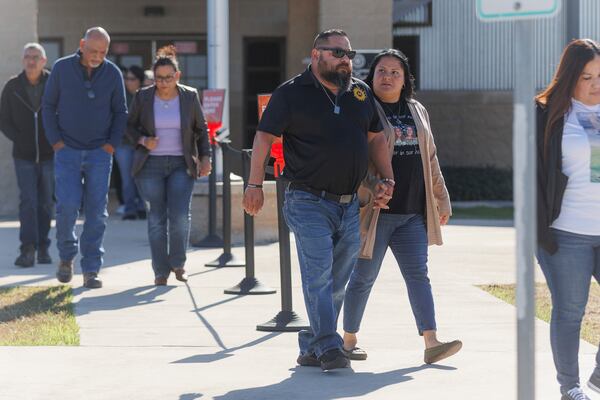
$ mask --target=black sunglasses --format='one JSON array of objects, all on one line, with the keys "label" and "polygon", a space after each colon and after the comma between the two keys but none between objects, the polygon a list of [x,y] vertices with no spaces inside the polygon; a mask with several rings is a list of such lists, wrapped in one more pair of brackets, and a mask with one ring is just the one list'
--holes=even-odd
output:
[{"label": "black sunglasses", "polygon": [[342,48],[332,47],[317,47],[318,50],[330,50],[334,58],[342,58],[347,55],[350,60],[352,60],[356,55],[356,51],[352,50],[346,50]]},{"label": "black sunglasses", "polygon": [[92,84],[91,81],[87,80],[85,81],[84,82],[84,87],[89,90],[87,90],[87,95],[89,99],[95,99],[96,96],[92,88]]}]

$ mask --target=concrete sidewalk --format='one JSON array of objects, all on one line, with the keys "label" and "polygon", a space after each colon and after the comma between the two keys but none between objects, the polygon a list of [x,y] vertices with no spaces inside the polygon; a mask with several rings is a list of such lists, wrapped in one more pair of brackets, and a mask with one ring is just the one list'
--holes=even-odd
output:
[{"label": "concrete sidewalk", "polygon": [[[105,287],[99,290],[81,290],[81,275],[76,275],[73,282],[81,342],[80,347],[0,347],[0,399],[208,399],[231,400],[302,399],[319,400],[342,399],[516,399],[516,309],[473,286],[478,284],[514,282],[514,228],[454,225],[444,228],[446,245],[430,249],[430,274],[435,296],[439,335],[442,340],[461,339],[465,345],[459,354],[435,366],[423,365],[423,340],[418,336],[408,302],[404,283],[393,258],[389,252],[371,296],[359,337],[360,346],[369,352],[369,360],[352,363],[353,369],[322,373],[319,368],[296,367],[297,337],[294,333],[256,332],[255,326],[272,318],[279,310],[281,294],[243,297],[223,294],[223,290],[238,283],[245,273],[242,268],[212,269],[203,265],[220,255],[220,250],[190,249],[187,268],[192,279],[185,286],[171,278],[170,285],[161,289],[153,286],[145,221],[126,222],[111,218],[106,237],[106,266],[102,273]],[[54,285],[55,266],[40,266],[24,270],[12,266],[17,247],[17,222],[0,222],[0,285]],[[548,324],[537,321],[537,399],[560,399],[548,341]],[[256,274],[259,281],[279,289],[278,244],[256,247]],[[581,379],[586,380],[593,367],[595,346],[581,342]],[[293,255],[294,310],[305,317],[295,251]],[[243,248],[234,251],[243,258]]]}]

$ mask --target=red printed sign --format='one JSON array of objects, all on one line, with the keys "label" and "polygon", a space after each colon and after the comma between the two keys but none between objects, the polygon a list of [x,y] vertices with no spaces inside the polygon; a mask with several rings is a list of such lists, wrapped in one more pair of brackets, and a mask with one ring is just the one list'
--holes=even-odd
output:
[{"label": "red printed sign", "polygon": [[263,113],[267,106],[271,97],[271,94],[259,94],[257,95],[258,103],[258,116],[259,122],[261,118]]},{"label": "red printed sign", "polygon": [[179,54],[194,54],[198,53],[198,46],[197,42],[193,41],[177,41],[176,43],[175,41],[175,46]]},{"label": "red printed sign", "polygon": [[212,123],[222,123],[222,118],[224,103],[225,93],[225,89],[208,89],[203,91],[203,97],[202,106],[203,112],[207,122]]},{"label": "red printed sign", "polygon": [[[277,138],[271,147],[271,157],[275,159],[274,168],[274,173],[275,177],[279,177],[285,165],[282,138]],[[260,122],[260,120],[271,98],[271,94],[257,94],[258,104],[258,118]]]}]

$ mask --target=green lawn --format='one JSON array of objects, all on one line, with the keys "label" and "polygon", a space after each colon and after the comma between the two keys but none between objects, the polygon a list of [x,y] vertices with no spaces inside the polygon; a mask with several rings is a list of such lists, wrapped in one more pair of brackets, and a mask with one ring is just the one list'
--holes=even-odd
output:
[{"label": "green lawn", "polygon": [[513,219],[513,207],[493,207],[477,206],[479,207],[457,208],[453,208],[453,212],[452,219]]},{"label": "green lawn", "polygon": [[72,292],[70,286],[55,286],[53,287],[14,287],[0,288],[0,345],[5,346],[79,345],[79,328],[76,323],[72,303]]},{"label": "green lawn", "polygon": [[[596,283],[592,283],[585,316],[582,324],[581,337],[584,340],[594,345],[598,345],[600,338],[600,286]],[[536,311],[536,317],[549,323],[551,314],[551,300],[550,293],[545,283],[537,283],[535,291]],[[515,306],[516,302],[515,284],[509,285],[481,285],[480,288],[488,292],[496,297],[509,303]]]}]

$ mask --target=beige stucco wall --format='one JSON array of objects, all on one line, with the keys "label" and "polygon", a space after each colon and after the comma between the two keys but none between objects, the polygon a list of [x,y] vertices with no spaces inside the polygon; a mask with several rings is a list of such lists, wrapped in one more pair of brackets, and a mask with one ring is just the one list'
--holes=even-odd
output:
[{"label": "beige stucco wall", "polygon": [[286,76],[291,77],[302,72],[307,66],[302,62],[305,58],[310,56],[310,52],[314,38],[319,31],[319,0],[305,0],[301,1],[289,0],[288,3],[288,28],[287,39]]},{"label": "beige stucco wall", "polygon": [[[206,34],[206,0],[158,0],[154,1],[142,0],[104,0],[100,1],[92,0],[44,0],[39,2],[39,18],[38,27],[40,37],[50,37],[63,38],[64,51],[67,55],[75,50],[86,28],[99,25],[107,29],[110,34],[125,34],[129,33],[144,34],[170,33],[175,34]],[[144,17],[143,12],[144,6],[163,6],[165,10],[165,17]]]},{"label": "beige stucco wall", "polygon": [[[0,60],[0,91],[4,86],[5,82],[12,76],[20,72],[23,45],[28,42],[37,40],[37,0],[0,0],[0,35],[1,41],[0,48],[2,56]],[[0,182],[0,216],[15,215],[18,209],[18,191],[12,158],[12,143],[2,135],[0,139]]]},{"label": "beige stucco wall", "polygon": [[319,9],[319,30],[334,28],[340,28],[346,31],[350,37],[353,48],[358,49],[376,49],[392,47],[392,12],[393,0],[320,0]]}]

